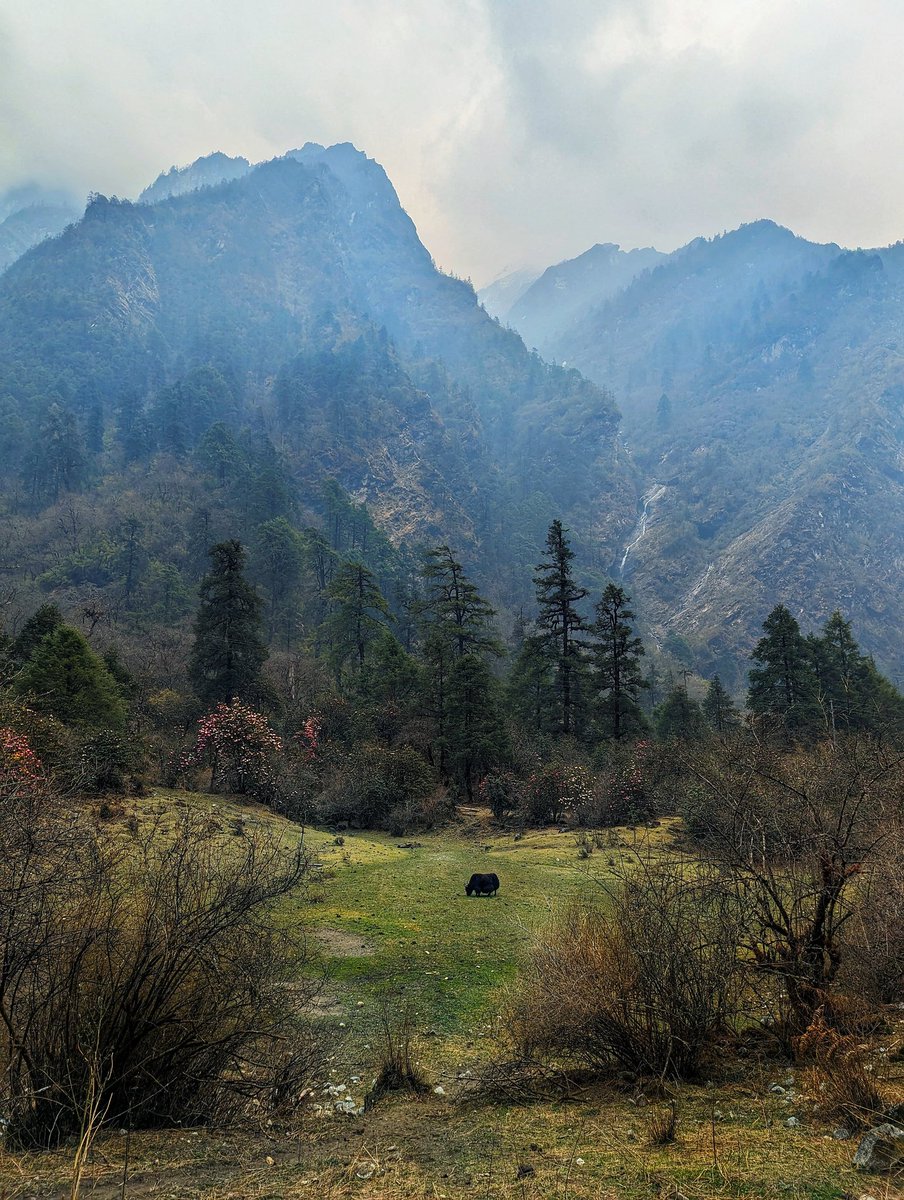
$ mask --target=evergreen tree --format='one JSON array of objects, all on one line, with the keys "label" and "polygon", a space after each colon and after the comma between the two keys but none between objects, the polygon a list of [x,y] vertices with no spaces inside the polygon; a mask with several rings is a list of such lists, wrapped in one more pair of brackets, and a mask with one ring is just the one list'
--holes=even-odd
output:
[{"label": "evergreen tree", "polygon": [[527,729],[536,734],[551,732],[551,716],[556,705],[554,664],[546,638],[531,634],[524,637],[512,667],[507,686],[508,705],[513,716]]},{"label": "evergreen tree", "polygon": [[880,674],[871,658],[861,654],[850,624],[837,609],[823,627],[821,637],[810,636],[807,640],[818,684],[819,700],[827,727],[833,730],[841,728],[880,730],[891,720],[899,719],[904,713],[904,700],[890,682]]},{"label": "evergreen tree", "polygon": [[428,550],[422,576],[425,584],[422,605],[426,624],[434,631],[440,631],[450,642],[457,658],[467,653],[501,653],[501,648],[492,628],[495,611],[480,595],[476,586],[469,580],[446,544]]},{"label": "evergreen tree", "polygon": [[292,596],[300,582],[305,550],[303,537],[284,517],[278,517],[259,526],[256,532],[255,560],[267,591],[268,599],[268,636],[271,644],[276,636],[277,628],[281,627],[285,634],[285,648],[290,650],[294,626]]},{"label": "evergreen tree", "polygon": [[706,722],[700,705],[688,695],[687,688],[682,685],[672,689],[657,712],[656,723],[656,734],[662,740],[675,740],[688,741],[701,739],[706,733]]},{"label": "evergreen tree", "polygon": [[586,642],[579,637],[589,628],[581,617],[577,605],[587,596],[587,590],[574,582],[571,563],[574,556],[560,520],[554,520],[550,527],[547,536],[544,562],[538,564],[534,581],[537,591],[538,612],[537,625],[541,635],[550,648],[555,661],[559,729],[566,735],[578,732],[577,728]]},{"label": "evergreen tree", "polygon": [[450,673],[448,685],[448,708],[446,725],[449,765],[453,776],[465,792],[469,801],[473,801],[475,788],[480,779],[504,757],[508,748],[508,740],[499,707],[497,685],[484,660],[474,653],[466,653],[456,659]]},{"label": "evergreen tree", "polygon": [[722,684],[718,673],[710,682],[702,706],[703,713],[710,727],[717,733],[725,733],[737,728],[740,719],[736,706]]},{"label": "evergreen tree", "polygon": [[598,638],[593,650],[596,669],[595,685],[601,695],[599,710],[600,725],[604,737],[616,740],[636,733],[646,725],[638,700],[641,692],[647,685],[641,671],[640,658],[645,654],[641,639],[633,634],[631,623],[636,614],[629,608],[630,599],[620,587],[609,583],[596,607],[597,618],[592,630]]},{"label": "evergreen tree", "polygon": [[359,669],[364,665],[368,646],[380,635],[392,618],[386,601],[372,573],[361,562],[343,562],[326,591],[334,608],[324,625],[324,631],[330,642],[330,656],[339,670],[351,657]]},{"label": "evergreen tree", "polygon": [[[483,656],[502,653],[491,624],[495,612],[467,577],[447,545],[443,545],[428,551],[423,571],[424,592],[420,607],[420,655],[425,668],[425,707],[433,728],[431,760],[444,778],[453,763],[457,763],[460,777],[466,790],[473,785],[473,771],[479,769],[479,756],[473,757],[467,749],[474,731],[481,727],[481,719],[469,706],[478,702],[482,692],[476,681],[479,673],[472,663],[466,672],[456,674],[457,665],[466,658],[475,658],[485,670]],[[458,679],[459,689],[458,699],[453,692],[453,679]],[[457,705],[458,715],[453,721],[452,705]],[[487,714],[487,720],[497,719],[496,714]],[[456,739],[461,737],[466,740],[459,746]]]},{"label": "evergreen tree", "polygon": [[101,658],[93,652],[82,634],[70,626],[60,624],[44,637],[29,658],[16,682],[17,691],[28,696],[31,704],[40,711],[49,713],[65,723],[93,728],[120,728],[125,724],[126,710],[121,693],[111,673]]},{"label": "evergreen tree", "polygon": [[751,656],[754,661],[763,665],[749,672],[748,708],[757,715],[774,715],[780,717],[789,729],[798,730],[812,723],[817,716],[817,681],[811,655],[796,620],[785,606],[780,604],[772,610],[763,625],[765,635],[757,644]]},{"label": "evergreen tree", "polygon": [[12,658],[19,663],[26,662],[44,638],[57,629],[63,622],[62,614],[56,604],[48,603],[40,606],[32,616],[27,619],[18,635],[13,641],[10,653]]},{"label": "evergreen tree", "polygon": [[257,695],[261,668],[269,655],[260,633],[262,603],[259,596],[244,576],[245,553],[240,541],[230,540],[214,545],[209,551],[212,567],[199,586],[200,606],[196,617],[194,643],[189,664],[189,677],[196,695],[207,706],[229,702],[234,698],[247,700]]}]

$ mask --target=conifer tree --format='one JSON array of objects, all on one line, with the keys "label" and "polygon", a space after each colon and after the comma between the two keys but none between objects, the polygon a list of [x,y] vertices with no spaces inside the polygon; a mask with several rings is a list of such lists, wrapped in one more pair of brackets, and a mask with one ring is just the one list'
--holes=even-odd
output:
[{"label": "conifer tree", "polygon": [[21,663],[25,662],[47,635],[55,631],[63,622],[62,613],[55,603],[47,603],[42,605],[25,621],[20,632],[13,642],[10,651],[12,658]]},{"label": "conifer tree", "polygon": [[717,673],[710,682],[702,706],[703,713],[710,727],[717,733],[725,733],[737,728],[740,718],[736,707],[731,697],[722,684],[720,678]]},{"label": "conifer tree", "polygon": [[566,735],[578,732],[577,711],[581,696],[581,679],[587,642],[579,637],[589,629],[576,606],[587,596],[587,590],[574,582],[572,571],[573,553],[560,520],[551,523],[546,539],[545,560],[538,565],[534,581],[537,591],[538,614],[537,623],[538,631],[549,647],[555,662],[559,729]]},{"label": "conifer tree", "polygon": [[262,601],[244,575],[245,553],[240,541],[230,540],[214,545],[209,551],[212,567],[199,585],[200,606],[196,617],[194,643],[189,664],[189,677],[196,695],[207,706],[230,702],[233,698],[252,699],[258,692],[260,673],[268,654],[260,633]]},{"label": "conifer tree", "polygon": [[501,727],[496,686],[484,661],[487,655],[499,655],[502,651],[491,622],[496,612],[480,595],[446,544],[429,550],[422,574],[424,585],[421,607],[421,655],[426,671],[425,706],[434,728],[432,759],[444,778],[453,769],[469,796],[487,755],[478,747],[489,745],[495,735],[489,732]]},{"label": "conifer tree", "polygon": [[657,712],[656,719],[656,733],[661,740],[698,740],[704,736],[706,729],[706,723],[700,705],[690,697],[684,685],[678,685],[671,690]]},{"label": "conifer tree", "polygon": [[484,653],[501,654],[501,648],[492,626],[495,610],[481,596],[477,588],[469,579],[447,545],[443,544],[428,551],[422,575],[424,582],[424,596],[421,603],[425,621],[433,631],[441,632],[449,641],[457,658],[467,653]]},{"label": "conifer tree", "polygon": [[473,801],[476,784],[507,753],[508,741],[497,698],[497,685],[484,660],[474,653],[466,653],[455,660],[449,676],[446,729],[449,763],[453,776],[464,790],[469,801]]},{"label": "conifer tree", "polygon": [[554,664],[546,639],[535,634],[529,634],[524,637],[512,667],[507,686],[508,707],[511,713],[525,728],[536,734],[551,732],[551,715],[556,704],[554,673]]},{"label": "conifer tree", "polygon": [[125,724],[126,710],[121,692],[105,663],[90,647],[82,634],[71,626],[60,624],[47,634],[32,653],[16,682],[17,691],[28,696],[31,704],[40,711],[49,713],[65,723],[93,728],[120,728]]},{"label": "conifer tree", "polygon": [[364,666],[368,646],[380,635],[392,618],[388,605],[373,574],[363,563],[352,561],[341,564],[327,590],[333,609],[325,624],[324,630],[331,643],[330,655],[339,670],[351,658],[359,670]]},{"label": "conifer tree", "polygon": [[817,681],[811,655],[796,620],[785,606],[780,604],[772,610],[763,625],[764,633],[751,655],[752,659],[762,665],[749,672],[748,708],[757,715],[778,715],[789,729],[800,729],[812,723],[818,715],[817,698]]},{"label": "conifer tree", "polygon": [[631,623],[636,614],[629,608],[630,599],[620,587],[609,583],[596,607],[597,618],[592,630],[598,638],[593,650],[596,669],[595,685],[601,696],[599,715],[603,736],[617,740],[637,732],[644,727],[645,721],[638,702],[641,691],[647,686],[641,671],[640,659],[645,654],[641,639],[633,634]]}]

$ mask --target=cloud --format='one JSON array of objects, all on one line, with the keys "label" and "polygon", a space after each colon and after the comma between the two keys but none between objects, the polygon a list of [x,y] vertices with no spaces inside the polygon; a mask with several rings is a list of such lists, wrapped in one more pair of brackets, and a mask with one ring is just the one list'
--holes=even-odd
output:
[{"label": "cloud", "polygon": [[896,49],[904,32],[904,12],[895,0],[682,0],[433,0],[192,0],[81,0],[77,5],[51,0],[0,0],[0,188],[29,180],[133,196],[162,169],[217,149],[259,160],[305,142],[350,140],[383,163],[439,263],[481,282],[509,264],[546,264],[604,240],[669,247],[764,215],[808,236],[850,244],[881,244],[904,236],[904,217],[897,202],[904,186],[903,83]]}]

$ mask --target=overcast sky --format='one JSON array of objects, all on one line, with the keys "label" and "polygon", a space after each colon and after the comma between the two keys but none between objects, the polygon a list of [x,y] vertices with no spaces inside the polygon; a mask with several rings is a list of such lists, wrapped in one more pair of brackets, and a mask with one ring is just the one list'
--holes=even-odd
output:
[{"label": "overcast sky", "polygon": [[161,170],[217,149],[258,161],[310,141],[351,141],[383,164],[438,264],[481,284],[509,267],[550,264],[602,240],[667,249],[765,215],[811,238],[854,246],[886,244],[904,237],[904,4],[897,0],[375,0],[0,0],[0,189],[29,180],[133,196]]}]

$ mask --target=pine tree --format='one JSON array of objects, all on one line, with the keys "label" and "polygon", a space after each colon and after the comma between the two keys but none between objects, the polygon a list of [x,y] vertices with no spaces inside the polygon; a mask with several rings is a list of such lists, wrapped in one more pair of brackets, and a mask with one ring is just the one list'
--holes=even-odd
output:
[{"label": "pine tree", "polygon": [[95,728],[120,728],[125,724],[126,710],[120,689],[103,660],[93,652],[82,634],[70,626],[60,624],[42,640],[32,653],[16,682],[17,691],[28,696],[32,705],[40,711],[52,714],[64,723]]},{"label": "pine tree", "polygon": [[595,686],[601,694],[599,709],[600,723],[604,737],[618,740],[627,735],[635,734],[646,725],[638,700],[641,692],[647,685],[641,671],[640,660],[645,653],[641,639],[633,634],[631,623],[636,614],[629,608],[630,599],[620,587],[609,583],[596,607],[597,618],[592,630],[599,639],[592,650],[596,667]]},{"label": "pine tree", "polygon": [[425,621],[434,631],[442,631],[452,645],[456,658],[468,653],[501,653],[501,648],[492,626],[495,610],[481,597],[477,588],[467,577],[446,544],[428,550],[422,576],[425,584],[422,605]]},{"label": "pine tree", "polygon": [[561,522],[555,519],[550,527],[546,539],[545,561],[538,564],[534,580],[537,590],[538,613],[537,628],[550,648],[556,665],[556,685],[558,694],[559,728],[565,736],[578,732],[577,728],[586,641],[579,636],[589,628],[581,617],[577,606],[588,594],[586,589],[576,584],[573,578],[571,565],[574,555]]},{"label": "pine tree", "polygon": [[530,633],[524,637],[512,667],[507,684],[508,706],[513,716],[527,729],[536,734],[551,732],[551,716],[556,702],[555,691],[554,664],[546,639]]},{"label": "pine tree", "polygon": [[32,616],[27,619],[18,635],[13,641],[10,652],[13,659],[21,663],[25,663],[47,635],[55,631],[63,622],[62,614],[56,604],[48,603],[40,606]]},{"label": "pine tree", "polygon": [[196,695],[207,706],[229,702],[234,698],[249,700],[258,694],[261,668],[269,655],[260,633],[262,601],[244,575],[245,553],[240,541],[230,540],[214,545],[209,551],[212,567],[199,586],[200,606],[196,617],[194,643],[189,664],[189,677]]},{"label": "pine tree", "polygon": [[816,675],[811,656],[796,620],[784,605],[776,605],[763,624],[764,634],[750,656],[762,667],[752,669],[749,674],[748,706],[754,714],[779,716],[788,728],[798,730],[812,723],[818,715]]},{"label": "pine tree", "polygon": [[475,788],[480,779],[506,755],[508,740],[499,709],[497,685],[486,664],[476,653],[466,653],[456,659],[450,673],[448,685],[448,707],[446,727],[451,772],[468,797],[473,802]]},{"label": "pine tree", "polygon": [[717,733],[725,733],[737,728],[740,719],[738,711],[731,697],[722,684],[718,673],[710,682],[702,706],[703,713],[710,727]]},{"label": "pine tree", "polygon": [[[454,697],[453,685],[457,664],[467,657],[473,657],[483,665],[483,657],[502,653],[491,622],[496,614],[468,578],[446,544],[428,551],[422,574],[424,586],[420,609],[420,655],[425,667],[425,707],[433,727],[431,760],[445,778],[452,763],[471,762],[465,745],[457,746],[456,738],[471,739],[470,730],[480,724],[477,714],[471,712],[468,705],[479,702],[480,688],[470,685],[464,690],[469,703],[454,722],[452,718],[452,705],[463,701]],[[473,773],[479,757],[462,778],[467,788],[473,786]]]},{"label": "pine tree", "polygon": [[343,562],[326,591],[334,607],[324,626],[324,631],[330,642],[330,655],[338,670],[351,658],[359,670],[364,666],[368,646],[380,635],[392,618],[386,601],[372,572],[361,562]]},{"label": "pine tree", "polygon": [[656,719],[656,734],[662,740],[679,740],[683,741],[700,740],[706,733],[706,722],[700,705],[689,696],[685,686],[681,685],[672,689],[657,712]]}]

